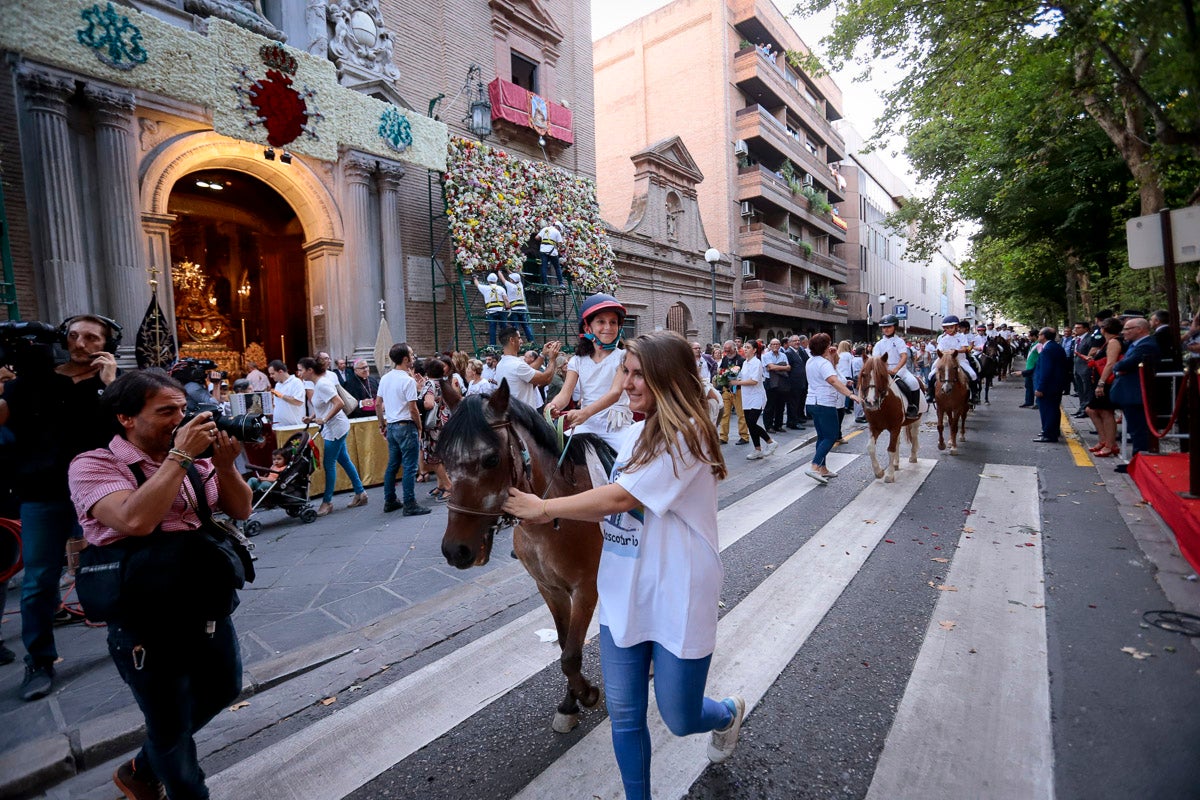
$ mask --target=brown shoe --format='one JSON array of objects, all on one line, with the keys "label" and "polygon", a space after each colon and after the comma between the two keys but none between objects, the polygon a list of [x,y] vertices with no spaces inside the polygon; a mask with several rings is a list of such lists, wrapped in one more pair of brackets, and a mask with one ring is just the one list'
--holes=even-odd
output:
[{"label": "brown shoe", "polygon": [[367,494],[365,492],[355,495],[346,508],[353,508],[367,505],[369,499]]},{"label": "brown shoe", "polygon": [[332,503],[321,503],[316,512],[316,517],[322,517],[328,515],[332,510]]},{"label": "brown shoe", "polygon": [[165,800],[166,796],[163,784],[156,779],[148,780],[136,776],[134,765],[134,761],[130,760],[121,764],[114,773],[113,782],[128,800]]}]

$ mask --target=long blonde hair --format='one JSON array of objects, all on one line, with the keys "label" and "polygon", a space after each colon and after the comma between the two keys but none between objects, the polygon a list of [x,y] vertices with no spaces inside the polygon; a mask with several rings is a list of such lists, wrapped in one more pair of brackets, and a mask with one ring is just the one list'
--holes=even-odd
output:
[{"label": "long blonde hair", "polygon": [[713,474],[719,479],[726,478],[727,472],[716,429],[709,416],[704,390],[695,363],[695,358],[687,341],[674,331],[657,331],[641,335],[626,343],[627,355],[635,356],[639,361],[646,385],[656,401],[654,411],[647,417],[643,432],[634,448],[627,470],[632,471],[649,463],[665,450],[670,454],[674,463],[684,456],[684,447],[693,457],[710,466]]}]

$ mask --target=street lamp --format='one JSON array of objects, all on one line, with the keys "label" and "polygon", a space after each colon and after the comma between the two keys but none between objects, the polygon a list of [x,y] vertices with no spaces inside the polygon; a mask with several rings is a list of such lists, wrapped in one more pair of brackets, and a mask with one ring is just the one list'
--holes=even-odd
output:
[{"label": "street lamp", "polygon": [[483,138],[492,134],[492,108],[488,97],[487,90],[481,78],[481,70],[478,65],[470,64],[466,85],[469,89],[468,100],[469,115],[463,119],[469,130],[475,135]]},{"label": "street lamp", "polygon": [[[889,296],[885,293],[880,293],[878,296],[878,300],[880,311],[879,315],[881,320],[888,313],[886,309],[886,303]],[[882,330],[882,325],[880,331]]]},{"label": "street lamp", "polygon": [[711,315],[712,337],[710,341],[714,343],[718,342],[718,332],[716,310],[717,295],[716,278],[716,265],[720,261],[721,255],[720,251],[715,248],[710,248],[705,251],[704,255],[705,261],[710,265],[711,283]]}]

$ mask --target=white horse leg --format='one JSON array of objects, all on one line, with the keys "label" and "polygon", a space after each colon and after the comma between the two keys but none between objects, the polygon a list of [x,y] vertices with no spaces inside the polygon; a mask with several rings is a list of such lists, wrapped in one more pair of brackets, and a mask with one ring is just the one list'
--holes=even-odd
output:
[{"label": "white horse leg", "polygon": [[908,436],[911,443],[911,448],[910,463],[917,463],[918,459],[918,448],[919,424],[915,422],[907,426]]},{"label": "white horse leg", "polygon": [[884,477],[884,472],[880,467],[877,458],[877,454],[876,450],[877,446],[878,436],[872,433],[869,443],[868,451],[870,458],[874,475],[877,479]]}]

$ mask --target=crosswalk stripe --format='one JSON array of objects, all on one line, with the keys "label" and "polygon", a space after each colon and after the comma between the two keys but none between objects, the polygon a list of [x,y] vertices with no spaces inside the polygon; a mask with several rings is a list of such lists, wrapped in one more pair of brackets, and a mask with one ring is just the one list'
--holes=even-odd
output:
[{"label": "crosswalk stripe", "polygon": [[[708,694],[742,693],[749,711],[759,702],[847,586],[938,462],[922,458],[914,468],[905,461],[894,485],[874,481],[721,620],[708,681]],[[520,800],[548,800],[563,797],[563,786],[578,786],[577,795],[607,800],[624,796],[613,760],[610,723],[604,721],[515,796]],[[683,797],[708,764],[706,757],[707,736],[674,737],[655,712],[650,713],[650,726],[653,756],[651,794],[658,798]]]},{"label": "crosswalk stripe", "polygon": [[[472,716],[533,675],[559,659],[559,646],[539,642],[536,630],[555,627],[547,608],[540,607],[404,678],[348,706],[221,772],[211,783],[212,798],[268,797],[277,800],[345,796]],[[817,487],[797,469],[719,511],[717,515],[722,551]],[[839,453],[828,455],[827,464],[835,471],[843,470],[859,456]],[[598,625],[594,617],[588,637],[596,636]],[[547,709],[548,724],[553,709]],[[444,691],[452,683],[454,692]]]},{"label": "crosswalk stripe", "polygon": [[1053,800],[1053,763],[1037,471],[1031,466],[985,465],[966,528],[955,552],[945,585],[957,591],[942,591],[869,789],[867,799],[984,797]]}]

